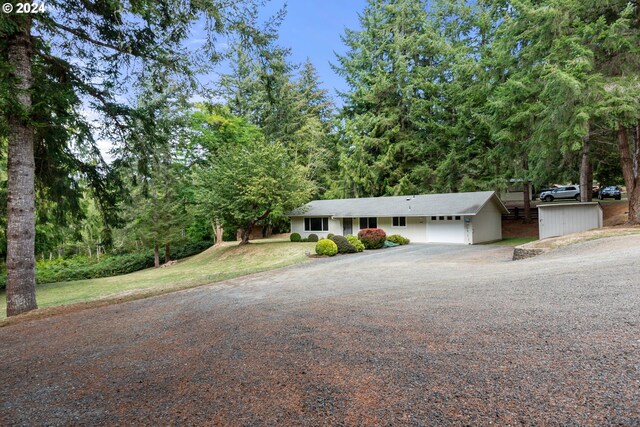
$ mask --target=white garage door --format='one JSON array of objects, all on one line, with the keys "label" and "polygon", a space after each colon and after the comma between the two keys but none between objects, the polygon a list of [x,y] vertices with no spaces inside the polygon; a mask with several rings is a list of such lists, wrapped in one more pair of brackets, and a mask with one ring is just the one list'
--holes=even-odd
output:
[{"label": "white garage door", "polygon": [[464,222],[461,220],[447,220],[445,216],[443,220],[431,220],[427,222],[427,241],[436,243],[465,243],[465,235]]}]

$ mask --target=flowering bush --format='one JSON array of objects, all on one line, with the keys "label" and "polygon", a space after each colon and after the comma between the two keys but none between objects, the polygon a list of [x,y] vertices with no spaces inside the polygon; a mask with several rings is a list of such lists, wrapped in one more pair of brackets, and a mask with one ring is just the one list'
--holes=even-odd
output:
[{"label": "flowering bush", "polygon": [[332,240],[326,239],[320,239],[316,245],[315,251],[319,255],[324,255],[333,256],[338,253],[338,248],[336,244]]},{"label": "flowering bush", "polygon": [[382,229],[376,228],[367,228],[359,231],[358,236],[359,240],[361,240],[364,245],[366,249],[378,249],[382,247],[386,238],[386,233]]}]

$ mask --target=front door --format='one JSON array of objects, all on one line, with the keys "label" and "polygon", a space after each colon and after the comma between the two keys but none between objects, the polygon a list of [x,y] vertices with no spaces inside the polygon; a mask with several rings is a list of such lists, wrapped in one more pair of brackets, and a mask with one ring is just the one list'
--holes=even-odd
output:
[{"label": "front door", "polygon": [[343,218],[343,235],[345,236],[349,234],[352,234],[352,218]]}]

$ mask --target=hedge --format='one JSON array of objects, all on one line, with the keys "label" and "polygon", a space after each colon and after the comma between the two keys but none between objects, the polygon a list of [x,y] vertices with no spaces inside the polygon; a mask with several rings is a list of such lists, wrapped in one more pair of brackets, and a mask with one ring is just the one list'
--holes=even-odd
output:
[{"label": "hedge", "polygon": [[[36,264],[36,283],[40,284],[67,281],[100,278],[126,274],[154,266],[154,250],[120,255],[104,255],[99,261],[94,257],[78,256],[70,258],[47,260],[38,260]],[[204,241],[173,247],[171,253],[173,259],[179,259],[194,255],[210,247],[212,243]],[[6,287],[6,273],[0,277],[0,288]]]}]

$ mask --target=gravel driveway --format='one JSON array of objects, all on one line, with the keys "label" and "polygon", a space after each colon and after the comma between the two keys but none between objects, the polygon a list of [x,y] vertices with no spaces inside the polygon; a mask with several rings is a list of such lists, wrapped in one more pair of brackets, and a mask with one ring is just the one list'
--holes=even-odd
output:
[{"label": "gravel driveway", "polygon": [[489,425],[640,425],[640,236],[627,236],[584,243],[533,259],[510,262],[511,248],[488,246],[416,245],[329,259],[139,301],[73,313],[0,328],[0,425],[73,425],[102,424],[275,426],[280,425]]}]

